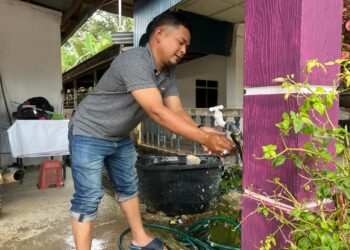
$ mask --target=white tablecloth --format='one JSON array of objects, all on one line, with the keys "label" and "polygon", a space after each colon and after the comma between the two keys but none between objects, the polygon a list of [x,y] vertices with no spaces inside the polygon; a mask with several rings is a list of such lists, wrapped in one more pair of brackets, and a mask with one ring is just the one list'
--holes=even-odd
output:
[{"label": "white tablecloth", "polygon": [[8,132],[11,151],[12,156],[15,158],[50,156],[67,155],[69,154],[68,143],[68,124],[69,120],[18,120],[6,131]]}]

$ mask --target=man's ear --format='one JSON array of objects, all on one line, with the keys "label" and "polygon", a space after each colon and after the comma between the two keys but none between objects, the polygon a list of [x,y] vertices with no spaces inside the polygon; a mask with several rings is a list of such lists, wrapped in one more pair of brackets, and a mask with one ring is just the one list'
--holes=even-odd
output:
[{"label": "man's ear", "polygon": [[154,32],[154,35],[157,42],[160,42],[161,38],[161,37],[164,33],[165,32],[164,27],[160,26],[161,27],[157,27]]}]

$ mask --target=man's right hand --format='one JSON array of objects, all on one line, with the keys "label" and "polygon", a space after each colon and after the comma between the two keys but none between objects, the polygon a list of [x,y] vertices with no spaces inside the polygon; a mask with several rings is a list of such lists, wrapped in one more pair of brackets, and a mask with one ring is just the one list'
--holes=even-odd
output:
[{"label": "man's right hand", "polygon": [[215,133],[206,133],[204,142],[203,147],[206,153],[210,154],[215,153],[220,155],[225,154],[226,151],[227,153],[228,154],[234,154],[236,151],[236,147],[234,143],[226,138],[224,135],[220,135]]}]

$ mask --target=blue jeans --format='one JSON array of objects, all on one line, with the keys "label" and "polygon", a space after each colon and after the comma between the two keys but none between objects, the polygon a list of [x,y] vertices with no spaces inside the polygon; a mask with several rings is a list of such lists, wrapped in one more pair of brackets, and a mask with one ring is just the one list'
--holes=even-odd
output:
[{"label": "blue jeans", "polygon": [[104,194],[102,183],[102,172],[105,165],[109,175],[109,179],[116,192],[117,199],[121,202],[132,198],[138,195],[138,179],[135,167],[136,159],[136,153],[135,148],[129,137],[117,142],[90,137],[77,135],[72,135],[72,129],[70,129],[68,137],[71,162],[72,175],[74,183],[75,192],[71,201],[71,215],[79,221],[91,221],[96,219],[99,204]]}]

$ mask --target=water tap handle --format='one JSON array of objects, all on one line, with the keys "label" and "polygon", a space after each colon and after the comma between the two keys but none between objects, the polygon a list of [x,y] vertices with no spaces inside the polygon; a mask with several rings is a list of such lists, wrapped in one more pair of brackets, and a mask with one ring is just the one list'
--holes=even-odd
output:
[{"label": "water tap handle", "polygon": [[217,126],[224,127],[226,123],[223,118],[223,113],[222,115],[221,109],[223,109],[223,105],[219,105],[219,106],[210,107],[209,110],[210,112],[214,112],[214,116],[215,120],[214,125]]}]

